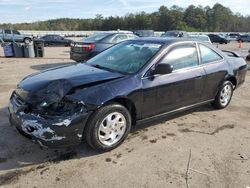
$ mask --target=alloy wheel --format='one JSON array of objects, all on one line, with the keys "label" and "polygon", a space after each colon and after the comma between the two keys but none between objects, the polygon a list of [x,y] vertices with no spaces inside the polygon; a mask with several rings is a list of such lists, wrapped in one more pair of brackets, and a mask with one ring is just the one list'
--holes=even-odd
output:
[{"label": "alloy wheel", "polygon": [[220,101],[221,105],[225,106],[230,102],[232,94],[232,87],[228,84],[226,85],[225,85],[221,91],[220,96]]},{"label": "alloy wheel", "polygon": [[114,112],[109,114],[102,120],[102,121],[99,126],[98,135],[99,140],[103,145],[107,146],[111,146],[115,144],[121,140],[124,135],[126,131],[126,119],[123,114],[122,114],[118,112]]}]

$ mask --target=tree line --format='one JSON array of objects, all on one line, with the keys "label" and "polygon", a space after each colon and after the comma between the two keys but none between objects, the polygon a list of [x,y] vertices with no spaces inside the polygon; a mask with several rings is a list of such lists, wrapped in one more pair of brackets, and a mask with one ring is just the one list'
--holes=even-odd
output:
[{"label": "tree line", "polygon": [[185,9],[175,5],[169,8],[165,6],[161,6],[157,11],[152,13],[140,12],[135,14],[131,13],[124,16],[116,16],[104,17],[100,14],[97,14],[95,18],[91,19],[79,19],[63,18],[44,21],[40,21],[31,23],[5,24],[0,24],[0,28],[10,28],[20,30],[48,30],[54,31],[58,30],[63,31],[67,31],[108,30],[115,30],[119,29],[124,30],[147,30],[164,31],[177,29],[192,32],[200,31],[201,32],[250,32],[250,16],[243,16],[239,13],[234,13],[228,8],[218,3],[212,7],[206,6],[207,7],[190,5],[189,7]]}]

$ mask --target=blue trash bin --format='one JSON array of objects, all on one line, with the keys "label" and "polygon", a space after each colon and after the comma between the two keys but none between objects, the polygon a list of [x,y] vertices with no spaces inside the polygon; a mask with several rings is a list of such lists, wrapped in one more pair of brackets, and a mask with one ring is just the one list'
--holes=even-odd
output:
[{"label": "blue trash bin", "polygon": [[3,45],[3,48],[5,57],[13,57],[14,55],[13,44],[11,43],[3,43],[2,47]]}]

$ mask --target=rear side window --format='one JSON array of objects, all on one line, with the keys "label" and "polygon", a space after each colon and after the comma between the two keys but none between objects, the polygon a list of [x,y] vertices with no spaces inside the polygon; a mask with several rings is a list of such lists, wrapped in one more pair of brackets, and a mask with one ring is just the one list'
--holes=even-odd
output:
[{"label": "rear side window", "polygon": [[44,36],[40,38],[47,40],[51,37],[47,36]]},{"label": "rear side window", "polygon": [[54,40],[62,40],[62,37],[57,35],[55,35],[53,36]]},{"label": "rear side window", "polygon": [[177,70],[179,69],[191,67],[199,65],[198,64],[198,55],[196,47],[194,45],[190,44],[191,45],[184,45],[177,47],[176,47],[170,51],[160,63],[164,63],[169,64],[173,66],[173,70]]},{"label": "rear side window", "polygon": [[7,29],[5,30],[5,34],[11,34],[11,30]]},{"label": "rear side window", "polygon": [[222,60],[223,58],[213,50],[210,48],[200,44],[199,46],[200,48],[201,56],[202,64],[204,64],[216,61]]},{"label": "rear side window", "polygon": [[126,36],[129,38],[127,39],[133,39],[138,38],[136,35],[130,34]]},{"label": "rear side window", "polygon": [[128,35],[118,35],[113,39],[113,43],[119,43],[120,42],[128,39],[127,36]]}]

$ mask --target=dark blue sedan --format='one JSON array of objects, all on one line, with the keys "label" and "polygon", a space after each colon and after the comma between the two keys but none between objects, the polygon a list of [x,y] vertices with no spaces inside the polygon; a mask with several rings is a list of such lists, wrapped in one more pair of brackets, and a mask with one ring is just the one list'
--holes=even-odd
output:
[{"label": "dark blue sedan", "polygon": [[216,109],[222,109],[228,106],[232,98],[234,90],[244,83],[247,69],[247,65],[243,58],[232,52],[223,52],[209,44],[189,39],[167,38],[143,38],[135,40],[125,41],[106,50],[85,63],[74,64],[47,70],[26,77],[18,84],[17,88],[11,95],[9,108],[10,114],[10,122],[24,135],[36,141],[44,146],[55,147],[69,146],[77,144],[84,140],[93,148],[100,151],[106,151],[116,148],[125,140],[132,126],[152,119],[156,119],[171,114],[209,103]]}]

